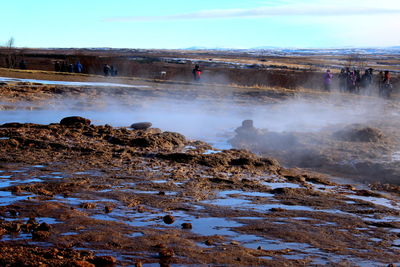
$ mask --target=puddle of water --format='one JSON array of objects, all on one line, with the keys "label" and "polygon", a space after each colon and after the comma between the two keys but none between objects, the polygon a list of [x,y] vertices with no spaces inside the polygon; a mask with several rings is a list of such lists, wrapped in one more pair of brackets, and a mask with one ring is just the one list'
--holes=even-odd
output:
[{"label": "puddle of water", "polygon": [[82,171],[76,172],[73,174],[78,175],[85,175],[96,176],[100,176],[104,175],[99,171],[95,170],[89,170],[87,171]]},{"label": "puddle of water", "polygon": [[131,237],[139,237],[144,236],[144,234],[140,232],[134,232],[136,233],[132,233],[127,236]]},{"label": "puddle of water", "polygon": [[0,137],[0,140],[9,140],[11,138],[7,137]]},{"label": "puddle of water", "polygon": [[43,168],[47,166],[42,165],[35,165],[31,167],[36,168]]},{"label": "puddle of water", "polygon": [[394,209],[399,210],[400,210],[400,206],[396,203],[396,205],[393,205],[391,200],[384,198],[368,196],[349,195],[346,195],[346,197],[354,199],[357,199],[369,202],[374,204],[383,206]]},{"label": "puddle of water", "polygon": [[303,260],[306,256],[307,258],[307,255],[301,254],[294,254],[290,255],[282,255],[282,257],[283,257],[290,260]]},{"label": "puddle of water", "polygon": [[64,232],[66,233],[62,233],[61,236],[68,236],[75,235],[79,235],[79,233],[77,232]]},{"label": "puddle of water", "polygon": [[233,236],[238,234],[230,229],[232,227],[238,227],[243,226],[243,224],[223,218],[210,217],[208,218],[196,218],[190,219],[191,224],[192,222],[192,227],[191,231],[199,235],[218,235]]},{"label": "puddle of water", "polygon": [[201,154],[207,155],[219,153],[222,151],[218,150],[217,151],[215,150],[207,150]]},{"label": "puddle of water", "polygon": [[[229,195],[239,195],[244,196],[261,197],[274,197],[274,195],[270,193],[259,192],[255,191],[251,191],[233,190],[227,190],[225,191],[220,191],[218,194],[219,197],[225,198],[229,198]],[[230,199],[232,199],[231,197]]]},{"label": "puddle of water", "polygon": [[160,192],[158,191],[148,191],[136,190],[132,190],[133,193],[138,194],[157,194]]},{"label": "puddle of water", "polygon": [[274,195],[270,193],[258,192],[243,192],[243,195],[247,196],[260,197],[274,197]]},{"label": "puddle of water", "polygon": [[396,151],[398,152],[394,152],[391,156],[391,160],[394,161],[400,161],[400,151]]},{"label": "puddle of water", "polygon": [[242,239],[242,237],[238,237],[237,241],[241,242],[244,247],[252,249],[256,249],[261,246],[262,249],[267,250],[281,250],[286,249],[299,250],[303,250],[307,248],[310,248],[310,245],[305,243],[287,242],[285,242],[277,240],[270,240],[258,237],[259,236],[245,235],[245,239]]},{"label": "puddle of water", "polygon": [[298,220],[312,220],[312,218],[306,217],[291,217],[291,219]]},{"label": "puddle of water", "polygon": [[27,233],[19,233],[17,234],[8,234],[1,236],[0,235],[0,240],[5,241],[13,241],[24,240],[28,239],[31,240],[32,238],[31,234]]},{"label": "puddle of water", "polygon": [[273,188],[271,189],[282,188],[300,188],[300,185],[292,183],[288,183],[280,182],[276,183],[270,182],[262,182],[261,184],[265,185],[266,186]]},{"label": "puddle of water", "polygon": [[230,206],[240,207],[244,208],[244,205],[248,205],[252,202],[251,201],[243,199],[235,198],[227,198],[225,199],[217,199],[201,201],[201,203],[207,204],[211,204],[213,205],[229,207]]},{"label": "puddle of water", "polygon": [[275,258],[268,256],[262,256],[258,258],[268,260],[272,260]]},{"label": "puddle of water", "polygon": [[154,183],[159,184],[167,183],[169,181],[165,180],[153,180],[150,182]]},{"label": "puddle of water", "polygon": [[203,248],[208,248],[211,246],[209,246],[204,243],[200,242],[196,242],[196,245]]},{"label": "puddle of water", "polygon": [[33,179],[29,179],[21,180],[22,179],[11,180],[1,181],[0,179],[0,188],[8,187],[14,185],[23,184],[27,184],[37,182],[42,182],[42,180],[37,178],[31,178]]},{"label": "puddle of water", "polygon": [[33,197],[35,195],[15,195],[10,192],[6,191],[0,191],[0,206],[6,206],[10,205],[15,202],[25,200],[29,198],[29,197]]}]

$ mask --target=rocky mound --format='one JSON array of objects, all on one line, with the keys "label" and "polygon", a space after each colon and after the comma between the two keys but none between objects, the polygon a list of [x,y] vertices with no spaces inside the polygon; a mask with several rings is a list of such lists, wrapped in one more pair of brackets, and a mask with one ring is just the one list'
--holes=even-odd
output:
[{"label": "rocky mound", "polygon": [[355,142],[378,142],[384,139],[385,137],[382,131],[379,129],[363,125],[355,124],[347,127],[334,133],[333,136],[337,139],[344,141]]}]

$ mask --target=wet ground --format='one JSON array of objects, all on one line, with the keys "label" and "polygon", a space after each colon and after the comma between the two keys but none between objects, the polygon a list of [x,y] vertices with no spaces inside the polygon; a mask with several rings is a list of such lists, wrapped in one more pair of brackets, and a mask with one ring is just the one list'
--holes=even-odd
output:
[{"label": "wet ground", "polygon": [[[223,93],[190,88],[182,96],[177,88],[122,88],[116,89],[6,83],[2,88],[2,120],[0,127],[0,227],[2,254],[0,264],[19,266],[24,264],[36,266],[41,264],[83,266],[135,265],[140,266],[181,266],[205,264],[217,265],[266,266],[385,266],[391,263],[400,263],[400,203],[397,185],[383,184],[369,185],[301,169],[288,169],[266,155],[261,156],[242,150],[225,150],[238,122],[256,112],[248,112],[247,107],[261,103],[272,104],[274,100],[248,96],[243,92],[232,92],[230,104],[217,109],[208,106],[205,114],[197,107]],[[125,126],[142,119],[152,118],[153,125],[162,129],[133,130]],[[60,123],[62,116],[81,115],[93,121],[80,118]],[[112,101],[120,108],[119,113],[106,111]],[[174,99],[168,107],[154,108],[167,99]],[[220,125],[224,114],[236,114]],[[289,97],[285,95],[273,98],[279,102]],[[198,103],[190,105],[187,99],[198,99]],[[187,108],[194,115],[180,113]],[[204,141],[192,141],[197,134]],[[172,132],[174,127],[187,136]],[[285,123],[276,123],[275,128],[284,127]],[[133,108],[123,115],[124,107]],[[214,148],[204,142],[211,140]],[[320,125],[313,120],[315,128]],[[396,147],[395,140],[389,143]],[[166,115],[173,110],[176,114]],[[285,106],[276,106],[278,110]]]}]

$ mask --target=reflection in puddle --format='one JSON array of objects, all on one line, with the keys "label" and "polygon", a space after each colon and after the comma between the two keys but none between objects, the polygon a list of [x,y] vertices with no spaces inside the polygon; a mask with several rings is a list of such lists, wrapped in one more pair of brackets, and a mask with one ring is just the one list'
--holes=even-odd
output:
[{"label": "reflection in puddle", "polygon": [[0,179],[0,188],[8,187],[11,186],[21,184],[27,184],[37,182],[42,182],[42,180],[37,178],[33,178],[31,179],[27,179],[21,180],[23,179],[18,179],[2,181]]},{"label": "reflection in puddle", "polygon": [[10,192],[6,191],[0,191],[0,206],[6,206],[18,201],[20,201],[28,199],[29,197],[33,197],[35,195],[29,195],[31,194],[25,195],[15,195]]},{"label": "reflection in puddle", "polygon": [[75,235],[79,235],[79,233],[77,232],[65,232],[60,235],[62,236],[68,236]]},{"label": "reflection in puddle", "polygon": [[396,204],[397,205],[393,205],[391,200],[384,198],[368,196],[349,195],[346,195],[346,197],[365,201],[370,202],[374,204],[383,206],[394,209],[399,210],[400,210],[400,206]]},{"label": "reflection in puddle", "polygon": [[300,188],[300,185],[292,183],[276,182],[278,183],[266,182],[265,182],[260,183],[266,186],[273,188],[271,189],[282,188]]}]

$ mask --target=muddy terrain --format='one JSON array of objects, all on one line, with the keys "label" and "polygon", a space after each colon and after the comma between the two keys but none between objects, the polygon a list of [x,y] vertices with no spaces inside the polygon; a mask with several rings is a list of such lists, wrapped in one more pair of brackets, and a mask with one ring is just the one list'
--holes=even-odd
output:
[{"label": "muddy terrain", "polygon": [[[255,118],[253,130],[234,131],[242,120],[253,114],[248,112],[252,106],[267,106],[269,111],[278,110],[286,100],[300,97],[306,101],[324,101],[330,96],[319,93],[313,94],[231,87],[218,88],[201,85],[164,84],[132,81],[125,86],[78,85],[20,81],[6,81],[1,84],[0,167],[0,265],[9,266],[186,266],[190,265],[259,266],[381,266],[400,263],[400,203],[395,162],[384,155],[395,157],[398,146],[398,123],[393,120],[365,120],[361,125],[352,120],[338,122],[341,126],[326,125],[317,131],[293,131],[287,132],[256,125],[266,113]],[[204,126],[198,116],[192,117],[194,123],[178,117],[176,122],[167,111],[163,116],[170,128],[183,129],[181,133],[157,128],[162,122],[152,121],[154,128],[147,124],[135,125],[135,113],[146,111],[147,103],[153,107],[159,104],[158,100],[174,100],[173,105],[190,102],[186,107],[203,104],[202,113],[210,113]],[[375,179],[373,184],[368,183],[370,176],[360,172],[350,173],[348,166],[351,159],[387,166],[393,173],[380,171],[385,179]],[[181,124],[199,124],[218,133],[213,146],[201,140],[194,140]],[[224,113],[203,103],[213,100],[220,102],[229,96],[230,102],[223,109],[239,108],[238,117],[224,125]],[[110,98],[126,112],[133,107],[129,121],[119,113],[124,122],[103,115],[110,111]],[[397,104],[387,100],[383,105],[396,112]],[[228,139],[238,148],[244,147],[253,151],[229,148]],[[222,124],[214,128],[212,114]],[[70,110],[78,116],[71,116],[60,107]],[[333,100],[336,106],[343,102],[340,97]],[[342,178],[357,178],[357,180],[341,179],[333,175],[334,171]],[[359,96],[345,96],[348,102]],[[270,117],[266,123],[277,125]],[[195,114],[194,110],[188,109],[189,116]],[[296,154],[303,150],[301,157]]]}]

